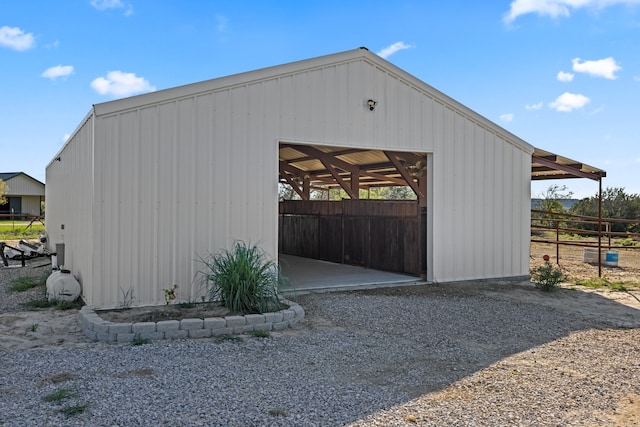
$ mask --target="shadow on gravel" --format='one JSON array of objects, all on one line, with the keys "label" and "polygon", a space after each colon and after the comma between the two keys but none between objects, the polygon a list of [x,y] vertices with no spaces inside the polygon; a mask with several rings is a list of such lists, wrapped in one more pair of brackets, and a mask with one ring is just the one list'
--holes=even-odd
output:
[{"label": "shadow on gravel", "polygon": [[[540,292],[530,284],[452,284],[400,287],[302,296],[297,299],[307,311],[304,329],[342,335],[344,342],[339,348],[326,348],[318,344],[314,358],[327,360],[325,375],[339,377],[376,389],[384,396],[396,396],[390,403],[381,401],[367,414],[361,414],[352,422],[424,394],[440,390],[457,381],[512,355],[552,342],[575,332],[593,329],[627,329],[640,327],[640,310],[616,302],[592,292],[569,289],[562,289],[549,293]],[[320,342],[323,335],[314,334]]]}]

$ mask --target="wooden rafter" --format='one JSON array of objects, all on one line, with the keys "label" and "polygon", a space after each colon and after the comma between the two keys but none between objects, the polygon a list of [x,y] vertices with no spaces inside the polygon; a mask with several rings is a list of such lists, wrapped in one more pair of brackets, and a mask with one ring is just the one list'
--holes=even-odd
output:
[{"label": "wooden rafter", "polygon": [[389,151],[384,151],[384,153],[394,165],[400,173],[407,183],[412,189],[415,193],[419,199],[424,199],[425,195],[420,188],[417,182],[415,181],[406,168],[399,160],[398,153]]}]

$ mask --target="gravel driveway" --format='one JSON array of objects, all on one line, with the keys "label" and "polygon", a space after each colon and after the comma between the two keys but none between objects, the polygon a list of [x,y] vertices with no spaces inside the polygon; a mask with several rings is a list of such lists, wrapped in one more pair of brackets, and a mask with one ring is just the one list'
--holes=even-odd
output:
[{"label": "gravel driveway", "polygon": [[[77,336],[75,340],[28,349],[0,348],[0,425],[17,426],[363,426],[581,426],[640,425],[640,305],[629,307],[597,293],[565,289],[548,295],[527,284],[486,284],[438,285],[297,296],[293,298],[306,309],[305,322],[298,327],[263,338],[244,336],[239,340],[208,339],[163,341],[138,346],[89,342]],[[0,313],[9,320],[17,297],[6,294],[6,275],[0,274]],[[61,389],[71,396],[48,403],[42,398]],[[64,409],[78,409],[74,416],[59,412]]]}]

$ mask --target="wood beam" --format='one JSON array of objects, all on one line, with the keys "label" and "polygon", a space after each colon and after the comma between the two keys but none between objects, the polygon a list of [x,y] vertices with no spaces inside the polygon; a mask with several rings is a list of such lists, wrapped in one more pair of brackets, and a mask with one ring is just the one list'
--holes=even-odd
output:
[{"label": "wood beam", "polygon": [[298,184],[291,179],[286,173],[281,173],[282,178],[286,181],[288,185],[290,185],[297,194],[304,200],[309,200],[308,194],[305,199],[305,196],[304,191],[300,188]]},{"label": "wood beam", "polygon": [[412,189],[419,199],[425,198],[425,194],[423,194],[420,188],[408,171],[401,163],[396,156],[394,152],[384,151],[384,153],[394,165],[400,173],[407,183]]},{"label": "wood beam", "polygon": [[573,175],[573,176],[585,178],[595,180],[600,180],[600,174],[594,174],[582,171],[582,170],[574,168],[570,166],[556,163],[544,157],[540,157],[532,156],[532,163],[538,163],[544,166]]}]

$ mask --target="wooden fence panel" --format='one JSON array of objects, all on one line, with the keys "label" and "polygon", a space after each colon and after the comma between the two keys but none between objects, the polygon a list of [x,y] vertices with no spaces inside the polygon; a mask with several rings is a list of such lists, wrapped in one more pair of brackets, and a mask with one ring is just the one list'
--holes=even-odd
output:
[{"label": "wooden fence panel", "polygon": [[426,241],[426,211],[420,209],[416,201],[378,201],[344,200],[340,202],[314,201],[288,201],[280,204],[279,252],[288,254],[385,270],[419,275],[425,271],[426,261],[423,245]]}]

